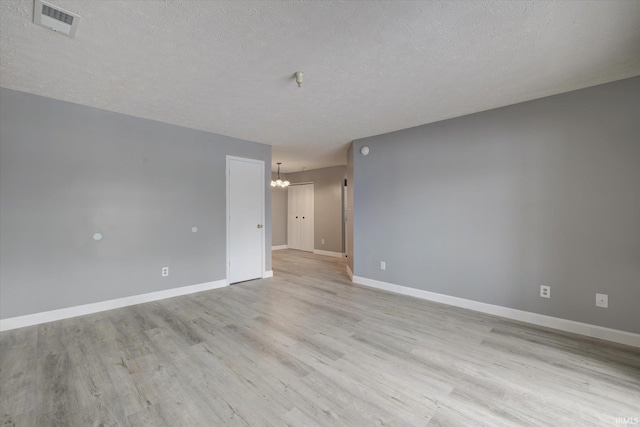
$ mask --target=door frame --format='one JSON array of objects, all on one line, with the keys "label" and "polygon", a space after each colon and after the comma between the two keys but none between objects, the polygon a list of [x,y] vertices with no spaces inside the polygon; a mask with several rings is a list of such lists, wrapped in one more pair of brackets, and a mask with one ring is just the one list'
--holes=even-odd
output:
[{"label": "door frame", "polygon": [[262,160],[226,155],[226,167],[225,171],[226,185],[226,271],[226,279],[227,285],[230,285],[230,234],[231,230],[230,223],[230,187],[231,183],[229,174],[231,161],[240,161],[258,164],[261,166],[261,175],[260,188],[263,190],[260,192],[261,204],[261,220],[262,226],[260,234],[261,258],[261,267],[262,277],[265,277],[265,268],[266,264],[265,255],[265,227],[266,229],[265,219],[265,162]]}]

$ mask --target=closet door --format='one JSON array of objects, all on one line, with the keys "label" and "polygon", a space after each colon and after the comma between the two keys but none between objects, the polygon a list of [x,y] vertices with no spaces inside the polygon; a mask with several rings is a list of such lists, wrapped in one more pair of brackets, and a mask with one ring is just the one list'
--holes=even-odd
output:
[{"label": "closet door", "polygon": [[300,186],[300,211],[302,215],[301,221],[300,242],[300,249],[306,251],[312,252],[314,249],[314,184],[308,184]]},{"label": "closet door", "polygon": [[301,249],[300,243],[301,241],[301,227],[300,202],[300,186],[290,186],[287,188],[288,194],[288,248],[293,249]]},{"label": "closet door", "polygon": [[313,252],[314,248],[314,184],[305,184],[303,185],[293,185],[288,188],[288,248]]}]

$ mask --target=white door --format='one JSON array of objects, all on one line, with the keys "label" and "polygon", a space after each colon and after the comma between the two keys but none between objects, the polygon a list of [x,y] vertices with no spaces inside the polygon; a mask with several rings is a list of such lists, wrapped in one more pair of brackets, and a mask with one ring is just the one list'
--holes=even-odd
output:
[{"label": "white door", "polygon": [[307,184],[300,187],[301,193],[300,201],[301,203],[301,227],[300,250],[307,251],[313,252],[314,248],[314,184]]},{"label": "white door", "polygon": [[294,185],[287,188],[288,194],[288,248],[293,249],[301,249],[300,245],[301,231],[300,196],[299,198],[301,186]]},{"label": "white door", "polygon": [[288,247],[292,249],[296,249],[313,252],[314,248],[314,184],[304,184],[302,185],[293,185],[288,188]]},{"label": "white door", "polygon": [[227,244],[228,264],[228,278],[230,284],[262,277],[264,268],[264,195],[265,191],[264,176],[264,161],[227,156],[227,202],[228,240]]}]

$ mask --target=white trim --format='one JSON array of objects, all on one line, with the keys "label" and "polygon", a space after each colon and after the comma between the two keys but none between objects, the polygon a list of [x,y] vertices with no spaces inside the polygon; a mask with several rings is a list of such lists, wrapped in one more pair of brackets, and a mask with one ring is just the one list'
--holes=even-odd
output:
[{"label": "white trim", "polygon": [[[226,275],[227,283],[230,283],[230,268],[229,270],[230,258],[230,181],[229,177],[230,161],[233,160],[259,164],[261,167],[261,188],[266,188],[265,177],[265,162],[262,160],[226,155],[226,168],[225,172],[226,186]],[[262,255],[261,266],[261,270],[264,271],[266,264],[265,231],[266,227],[265,212],[265,191],[261,191],[261,196],[261,251]]]},{"label": "white trim", "polygon": [[343,257],[343,254],[338,252],[334,252],[321,250],[314,249],[313,252],[315,254],[327,256],[336,257]]},{"label": "white trim", "polygon": [[349,266],[350,265],[346,265],[346,270],[349,277],[353,282],[354,276]]},{"label": "white trim", "polygon": [[170,298],[183,295],[215,289],[228,286],[227,279],[215,281],[170,289],[132,296],[54,310],[4,319],[0,319],[0,331],[9,330],[53,321],[75,317],[99,312],[138,304]]},{"label": "white trim", "polygon": [[358,284],[423,299],[476,311],[537,325],[582,335],[637,347],[640,347],[640,334],[633,333],[554,317],[486,303],[466,299],[422,290],[357,276],[353,276],[352,281]]},{"label": "white trim", "polygon": [[273,277],[273,270],[268,270],[270,271],[265,271],[263,274],[262,278],[269,278]]},{"label": "white trim", "polygon": [[278,245],[276,246],[272,246],[272,251],[277,250],[281,250],[288,249],[288,245]]}]

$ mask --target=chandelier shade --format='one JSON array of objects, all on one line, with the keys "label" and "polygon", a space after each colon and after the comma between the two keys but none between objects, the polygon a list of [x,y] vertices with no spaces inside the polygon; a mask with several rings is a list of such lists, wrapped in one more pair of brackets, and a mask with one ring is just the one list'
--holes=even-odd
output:
[{"label": "chandelier shade", "polygon": [[277,178],[274,182],[273,178],[271,181],[271,186],[274,187],[279,187],[284,188],[290,185],[289,181],[285,179],[281,179],[280,174],[280,168],[281,162],[278,162]]}]

